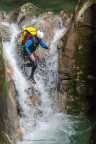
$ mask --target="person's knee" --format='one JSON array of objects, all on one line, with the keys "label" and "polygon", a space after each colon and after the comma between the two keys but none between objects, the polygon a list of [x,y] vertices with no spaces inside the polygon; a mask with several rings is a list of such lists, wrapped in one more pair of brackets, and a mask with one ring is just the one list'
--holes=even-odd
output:
[{"label": "person's knee", "polygon": [[35,62],[34,65],[35,69],[37,66],[37,62]]},{"label": "person's knee", "polygon": [[33,64],[34,70],[37,66],[37,61],[34,61],[32,62]]}]

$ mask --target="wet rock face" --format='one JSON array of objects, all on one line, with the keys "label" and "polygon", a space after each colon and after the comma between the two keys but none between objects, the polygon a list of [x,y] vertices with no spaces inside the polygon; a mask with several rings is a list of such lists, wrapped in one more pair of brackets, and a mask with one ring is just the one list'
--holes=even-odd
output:
[{"label": "wet rock face", "polygon": [[[87,2],[86,2],[84,6],[82,5],[77,13],[76,18],[75,16],[75,21],[72,22],[67,33],[66,34],[62,39],[60,43],[61,43],[61,47],[59,47],[59,77],[58,92],[59,90],[58,96],[61,104],[61,100],[62,102],[61,107],[62,111],[64,111],[73,114],[82,115],[86,115],[89,113],[88,112],[93,114],[93,116],[96,110],[95,103],[96,103],[95,92],[96,87],[95,80],[96,71],[95,64],[96,53],[95,49],[96,45],[94,42],[96,41],[95,38],[95,26],[96,20],[95,22],[96,17],[95,13],[96,7],[96,5],[89,2],[89,1]],[[64,96],[67,99],[62,100]],[[93,110],[94,112],[91,111]]]},{"label": "wet rock face", "polygon": [[[60,103],[62,103],[61,106],[61,110],[67,112],[68,112],[70,108],[70,112],[72,112],[72,107],[71,103],[76,102],[72,96],[69,97],[69,93],[68,93],[71,88],[69,88],[69,85],[75,87],[75,83],[73,82],[73,84],[69,84],[71,81],[73,77],[73,79],[74,81],[73,74],[74,74],[73,71],[75,67],[75,59],[74,55],[75,51],[75,44],[76,34],[73,29],[73,25],[72,25],[68,32],[65,35],[61,40],[61,47],[59,49],[59,76],[58,91],[58,95]],[[73,105],[75,105],[74,103]]]},{"label": "wet rock face", "polygon": [[13,80],[12,79],[13,70],[9,67],[7,62],[5,62],[6,70],[5,68],[6,74],[6,76],[8,88],[8,96],[7,105],[8,109],[7,107],[8,111],[8,118],[9,116],[8,122],[10,125],[9,124],[8,128],[10,132],[11,139],[14,139],[15,141],[16,135],[16,130],[18,126],[19,128],[19,121],[17,113],[17,109],[16,94],[17,94],[16,91],[15,85]]},{"label": "wet rock face", "polygon": [[[0,39],[0,143],[5,144],[10,144],[10,140],[13,144],[15,141],[15,130],[18,124],[17,117],[17,111],[15,97],[15,90],[14,83],[13,83],[11,78],[11,74],[8,73],[10,73],[9,70],[5,69],[4,58],[3,60],[2,51],[2,43]],[[6,81],[6,77],[7,75],[7,79]]]},{"label": "wet rock face", "polygon": [[[3,59],[2,54],[2,45],[0,41],[0,98],[1,96],[0,103],[0,125],[3,127],[0,127],[1,131],[2,131],[4,127],[5,129],[5,124],[3,120],[6,115],[6,111],[7,109],[5,103],[6,103],[6,99],[3,98],[5,97],[3,87],[4,89],[4,81],[2,80],[5,80],[5,73],[4,75],[5,72]],[[2,122],[3,122],[3,123],[2,124]]]},{"label": "wet rock face", "polygon": [[62,19],[63,23],[65,27],[69,27],[68,26],[70,23],[70,21],[73,15],[72,13],[67,13],[63,10],[61,10],[59,16],[60,14],[60,16]]}]

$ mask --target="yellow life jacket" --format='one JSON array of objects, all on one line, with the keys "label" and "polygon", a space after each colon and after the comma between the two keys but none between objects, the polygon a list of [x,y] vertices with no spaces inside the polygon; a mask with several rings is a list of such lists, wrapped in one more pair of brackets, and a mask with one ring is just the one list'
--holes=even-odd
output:
[{"label": "yellow life jacket", "polygon": [[21,33],[19,37],[19,41],[22,45],[23,40],[25,40],[26,34],[29,33],[33,36],[36,36],[37,32],[37,29],[33,27],[26,27],[22,28],[22,29]]},{"label": "yellow life jacket", "polygon": [[35,36],[37,33],[37,29],[33,27],[24,27],[26,28],[22,28],[23,33],[24,32],[28,32],[33,36]]}]

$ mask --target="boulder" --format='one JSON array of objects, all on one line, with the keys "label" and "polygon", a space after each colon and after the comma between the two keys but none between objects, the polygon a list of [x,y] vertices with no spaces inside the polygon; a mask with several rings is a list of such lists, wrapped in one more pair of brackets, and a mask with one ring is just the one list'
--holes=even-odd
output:
[{"label": "boulder", "polygon": [[18,24],[21,24],[24,20],[28,19],[27,20],[34,17],[35,16],[41,12],[41,9],[37,7],[31,3],[28,3],[24,4],[24,5],[20,7],[18,16],[17,21]]}]

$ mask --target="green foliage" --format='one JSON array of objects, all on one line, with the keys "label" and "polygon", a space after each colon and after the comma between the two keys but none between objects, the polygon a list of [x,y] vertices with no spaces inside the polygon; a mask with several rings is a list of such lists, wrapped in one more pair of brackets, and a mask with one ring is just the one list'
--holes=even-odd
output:
[{"label": "green foliage", "polygon": [[68,1],[64,0],[53,0],[55,1],[49,0],[50,1],[46,0],[38,0],[40,1],[36,0],[32,0],[32,2],[38,6],[47,10],[55,10],[53,11],[57,12],[63,9],[67,11],[73,11],[76,4],[76,1],[72,0],[73,1],[66,0]]},{"label": "green foliage", "polygon": [[57,12],[63,9],[66,11],[70,11],[71,12],[73,11],[75,6],[77,2],[77,0],[70,0],[72,1],[68,0],[52,0],[54,1],[50,0],[21,0],[23,1],[17,0],[1,0],[0,3],[0,10],[2,10],[9,11],[14,9],[18,7],[27,2],[31,2],[37,6],[43,9],[48,10],[52,10],[56,12]]}]

